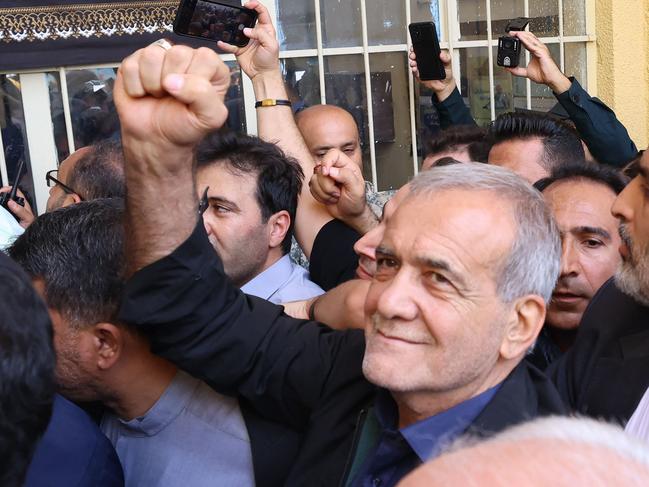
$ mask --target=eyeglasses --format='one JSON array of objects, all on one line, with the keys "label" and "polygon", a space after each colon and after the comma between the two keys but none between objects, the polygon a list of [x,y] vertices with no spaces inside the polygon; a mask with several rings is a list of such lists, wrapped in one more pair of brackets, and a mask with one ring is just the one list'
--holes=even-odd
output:
[{"label": "eyeglasses", "polygon": [[79,195],[79,193],[74,190],[70,187],[63,183],[54,176],[58,174],[58,169],[47,171],[46,176],[46,182],[48,187],[53,187],[57,185],[61,186],[64,192],[68,194],[77,194],[82,202],[83,198]]}]

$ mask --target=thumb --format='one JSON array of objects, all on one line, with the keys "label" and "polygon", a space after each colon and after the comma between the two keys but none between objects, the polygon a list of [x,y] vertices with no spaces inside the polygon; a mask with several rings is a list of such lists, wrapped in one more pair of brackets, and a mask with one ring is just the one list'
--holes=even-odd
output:
[{"label": "thumb", "polygon": [[527,77],[527,68],[521,67],[518,67],[514,68],[504,68],[508,71],[513,75],[519,77]]},{"label": "thumb", "polygon": [[229,83],[221,81],[217,84],[212,83],[204,77],[188,74],[169,74],[163,81],[163,86],[166,91],[177,100],[186,105],[203,129],[207,130],[218,129],[224,124],[228,114],[224,101],[225,92]]}]

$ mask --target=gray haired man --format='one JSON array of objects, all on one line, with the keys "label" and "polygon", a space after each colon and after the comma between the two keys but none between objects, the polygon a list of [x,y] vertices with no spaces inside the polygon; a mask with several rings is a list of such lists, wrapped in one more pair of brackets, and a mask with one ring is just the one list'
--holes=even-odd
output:
[{"label": "gray haired man", "polygon": [[[176,45],[164,53],[160,50],[141,52],[123,62],[116,85],[115,98],[121,119],[127,166],[128,198],[138,199],[127,204],[126,234],[129,240],[128,268],[134,273],[127,286],[120,316],[150,338],[153,350],[220,390],[239,394],[265,417],[283,422],[302,434],[302,441],[284,485],[394,485],[420,462],[438,454],[445,443],[469,429],[487,434],[536,416],[565,412],[559,396],[547,379],[522,361],[544,322],[546,307],[560,268],[560,240],[552,217],[539,194],[513,173],[496,167],[472,164],[444,167],[416,177],[407,196],[389,220],[377,251],[377,269],[365,303],[366,331],[339,332],[285,316],[279,306],[244,295],[229,282],[198,218],[191,162],[193,147],[204,134],[224,123],[223,84],[227,69],[216,56],[207,60],[212,70],[193,70],[191,58],[199,53]],[[161,201],[158,195],[173,191],[173,200]]]}]

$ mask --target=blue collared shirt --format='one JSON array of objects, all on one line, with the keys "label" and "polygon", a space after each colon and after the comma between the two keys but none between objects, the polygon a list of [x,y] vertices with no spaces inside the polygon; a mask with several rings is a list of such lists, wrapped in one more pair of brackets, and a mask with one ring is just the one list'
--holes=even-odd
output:
[{"label": "blue collared shirt", "polygon": [[114,445],[124,469],[126,487],[154,486],[159,487],[209,487],[217,485],[251,487],[255,484],[249,436],[236,399],[218,394],[203,382],[179,370],[171,383],[153,407],[144,416],[128,421],[123,420],[107,411],[101,421],[101,429]]},{"label": "blue collared shirt", "polygon": [[398,413],[397,406],[388,391],[382,390],[378,393],[374,406],[369,414],[374,414],[381,431],[378,442],[363,464],[359,472],[350,485],[368,487],[381,487],[394,486],[408,473],[422,463],[438,455],[453,441],[465,432],[470,425],[484,409],[499,389],[498,385],[445,411],[398,430]]},{"label": "blue collared shirt", "polygon": [[273,303],[278,304],[309,299],[324,293],[322,289],[310,280],[308,272],[300,266],[293,263],[287,254],[271,266],[240,288],[244,293],[262,298]]}]

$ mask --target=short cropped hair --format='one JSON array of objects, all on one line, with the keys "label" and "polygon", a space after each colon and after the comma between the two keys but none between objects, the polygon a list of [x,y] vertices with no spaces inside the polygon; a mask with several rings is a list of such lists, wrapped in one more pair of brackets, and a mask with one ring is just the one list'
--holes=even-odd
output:
[{"label": "short cropped hair", "polygon": [[46,429],[50,419],[55,388],[54,377],[55,355],[52,338],[52,329],[48,312],[45,305],[34,289],[28,276],[0,251],[0,339],[0,459],[0,485],[12,487],[22,486],[30,462],[39,440]]},{"label": "short cropped hair", "polygon": [[120,140],[109,139],[97,143],[91,146],[87,154],[80,158],[73,167],[68,176],[67,185],[75,190],[85,201],[102,198],[125,198],[125,191],[124,158]]},{"label": "short cropped hair", "polygon": [[580,180],[584,180],[599,183],[609,188],[616,194],[620,194],[624,189],[628,183],[629,179],[618,170],[601,164],[583,163],[576,162],[561,166],[555,169],[550,176],[537,181],[533,186],[538,190],[542,192],[552,184],[563,181]]},{"label": "short cropped hair", "polygon": [[440,131],[431,138],[425,141],[425,152],[426,156],[447,152],[454,151],[466,148],[471,160],[477,162],[486,162],[487,160],[490,147],[486,139],[486,129],[477,126],[465,125],[456,125]]},{"label": "short cropped hair", "polygon": [[583,162],[585,158],[585,153],[580,139],[576,131],[567,123],[550,116],[536,113],[509,112],[501,115],[491,123],[488,132],[488,139],[490,146],[511,140],[538,138],[542,141],[544,150],[541,163],[544,169],[550,172],[560,166],[573,162]]},{"label": "short cropped hair", "polygon": [[433,195],[443,190],[461,189],[475,191],[488,191],[493,193],[494,197],[506,201],[510,204],[513,220],[517,226],[516,235],[509,253],[499,269],[495,270],[498,293],[504,302],[509,303],[522,296],[532,294],[541,296],[548,303],[559,275],[561,255],[561,241],[555,221],[541,194],[516,174],[506,169],[496,166],[477,163],[464,163],[440,167],[420,173],[411,181],[411,195]]},{"label": "short cropped hair", "polygon": [[119,199],[99,199],[68,206],[39,216],[13,244],[8,251],[10,256],[20,264],[32,278],[44,280],[45,299],[49,307],[56,310],[73,326],[80,329],[101,322],[116,323],[124,285],[124,262],[123,201]]},{"label": "short cropped hair", "polygon": [[299,195],[301,191],[304,174],[298,162],[284,153],[278,146],[249,135],[219,131],[209,135],[199,144],[196,154],[197,168],[208,167],[215,164],[223,164],[238,173],[256,176],[257,182],[256,199],[261,212],[263,222],[267,222],[272,215],[283,210],[288,212],[291,220],[289,229],[282,243],[282,250],[285,255],[290,251]]}]

